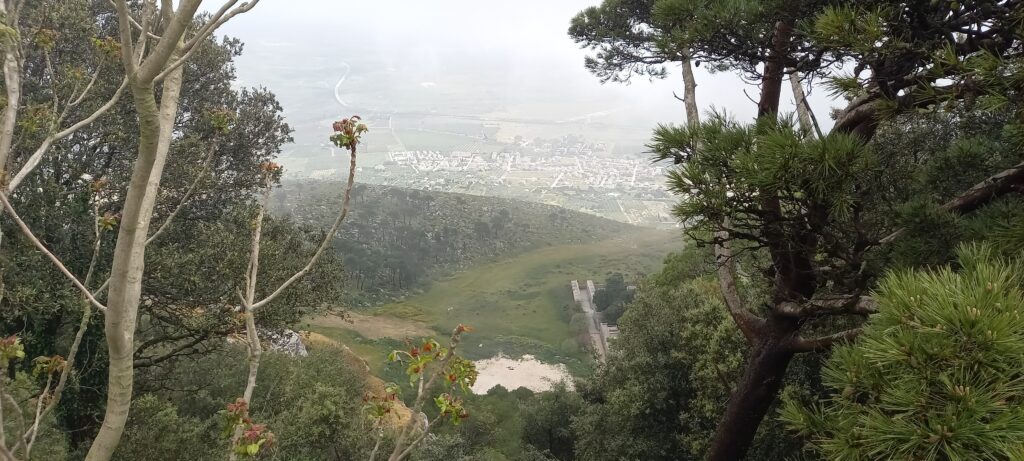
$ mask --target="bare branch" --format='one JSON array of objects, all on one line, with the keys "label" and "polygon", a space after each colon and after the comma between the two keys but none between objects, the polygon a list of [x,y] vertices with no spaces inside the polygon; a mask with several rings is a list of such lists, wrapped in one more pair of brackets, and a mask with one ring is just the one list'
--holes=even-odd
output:
[{"label": "bare branch", "polygon": [[809,104],[798,73],[795,69],[790,69],[790,81],[801,129],[804,133],[809,133],[813,132],[820,139],[824,137],[815,115]]},{"label": "bare branch", "polygon": [[201,182],[210,171],[211,164],[220,142],[216,139],[211,145],[210,149],[204,161],[203,166],[200,172],[191,184],[175,208],[168,216],[162,224],[146,241],[146,245],[150,244],[158,238],[168,228],[171,223],[190,200]]},{"label": "bare branch", "polygon": [[866,296],[853,297],[849,296],[843,296],[829,298],[815,299],[802,304],[791,302],[784,302],[777,305],[774,309],[777,314],[784,316],[802,318],[821,315],[853,315],[868,316],[878,312],[878,306],[876,301],[870,297]]},{"label": "bare branch", "polygon": [[943,209],[959,214],[964,214],[973,211],[994,199],[1011,192],[1024,190],[1024,161],[1012,167],[987,178],[959,196],[943,205]]},{"label": "bare branch", "polygon": [[[130,23],[133,27],[141,32],[145,32],[143,26],[133,17],[129,13],[128,18]],[[146,35],[150,38],[158,40],[162,38],[150,32],[146,32]],[[110,0],[110,4],[116,6],[114,0]]]},{"label": "bare branch", "polygon": [[230,0],[221,9],[203,28],[185,44],[184,48],[185,52],[181,57],[167,66],[154,80],[158,82],[161,81],[171,72],[185,63],[200,47],[201,42],[210,36],[222,25],[234,17],[238,15],[249,11],[257,5],[260,0],[254,0],[244,3],[234,10],[226,14],[223,12],[235,4],[239,0]]},{"label": "bare branch", "polygon": [[[420,374],[417,397],[411,410],[412,416],[400,432],[395,444],[394,450],[389,458],[389,461],[399,461],[409,454],[413,446],[418,443],[419,439],[412,442],[403,451],[403,446],[415,427],[415,419],[422,409],[437,380],[444,373],[438,372],[433,373],[429,381],[425,381],[426,370]],[[455,352],[461,341],[461,335],[464,330],[461,324],[454,329],[450,339],[450,345],[445,356],[440,363],[437,370],[444,371],[449,363],[455,356]],[[429,430],[432,423],[428,422],[424,430],[424,437]]]},{"label": "bare branch", "polygon": [[177,11],[166,28],[161,34],[162,38],[137,70],[136,77],[140,82],[154,82],[159,75],[165,76],[171,72],[164,72],[165,69],[170,70],[177,69],[165,65],[173,59],[178,60],[177,52],[182,39],[202,1],[198,0],[181,0]]},{"label": "bare branch", "polygon": [[[5,180],[7,164],[14,140],[18,114],[21,103],[22,81],[23,75],[22,56],[20,48],[20,41],[16,41],[10,46],[6,47],[3,51],[3,69],[6,98],[6,102],[0,122],[0,184]],[[17,31],[19,27],[17,7],[9,11],[5,2],[0,1],[0,13],[6,16],[7,26]]]},{"label": "bare branch", "polygon": [[67,104],[67,108],[72,108],[80,104],[90,92],[97,80],[102,71],[102,66],[98,66],[92,76],[90,81],[82,91],[76,98],[72,93],[72,100]]},{"label": "bare branch", "polygon": [[10,217],[17,225],[25,237],[29,239],[31,243],[51,261],[61,273],[71,281],[95,307],[101,311],[106,311],[106,306],[99,302],[92,294],[66,267],[53,253],[49,251],[35,235],[31,231],[27,225],[16,212],[5,194],[0,193],[0,201]]},{"label": "bare branch", "polygon": [[128,83],[127,76],[120,86],[108,101],[89,116],[64,130],[46,137],[38,148],[33,153],[6,187],[5,194],[12,194],[14,191],[39,164],[52,145],[78,131],[92,123],[107,112],[118,103],[126,88]]},{"label": "bare branch", "polygon": [[[228,12],[239,0],[229,0],[224,3],[196,33],[196,34],[185,43],[185,48],[190,49],[195,47],[211,33],[223,24],[222,20]],[[244,3],[240,8],[247,7]]]},{"label": "bare branch", "polygon": [[829,350],[835,343],[842,342],[851,341],[862,333],[862,328],[856,328],[823,337],[807,339],[799,336],[790,341],[790,346],[791,350],[798,353],[809,352],[821,352]]},{"label": "bare branch", "polygon": [[262,300],[251,305],[252,309],[257,309],[271,302],[285,290],[308,273],[314,266],[319,259],[330,246],[334,236],[347,216],[354,182],[357,163],[357,154],[355,146],[350,149],[350,159],[348,179],[344,193],[342,208],[338,216],[330,229],[324,238],[321,244],[305,267],[291,277],[272,293]]},{"label": "bare branch", "polygon": [[130,25],[132,20],[126,0],[112,0],[119,19],[119,32],[122,50],[122,61],[126,72],[129,76],[135,73],[137,66],[135,58],[135,48]]},{"label": "bare branch", "polygon": [[735,274],[735,264],[730,246],[728,231],[720,231],[715,235],[719,241],[714,246],[720,286],[727,309],[748,342],[754,343],[764,328],[765,320],[756,315],[744,307],[739,295]]},{"label": "bare branch", "polygon": [[[1024,191],[1024,161],[1008,169],[1002,171],[987,178],[959,196],[942,205],[941,209],[957,214],[964,214],[969,213],[1002,196],[1015,191]],[[889,244],[905,233],[907,229],[900,229],[880,240],[880,244]]]}]

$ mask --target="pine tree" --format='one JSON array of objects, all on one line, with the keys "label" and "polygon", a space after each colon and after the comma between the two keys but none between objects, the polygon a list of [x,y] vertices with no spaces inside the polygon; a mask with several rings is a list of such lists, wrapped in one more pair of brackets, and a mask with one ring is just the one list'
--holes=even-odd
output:
[{"label": "pine tree", "polygon": [[811,446],[825,459],[844,460],[910,459],[921,460],[1018,460],[1024,457],[1024,333],[1024,298],[1020,264],[999,261],[989,247],[975,245],[962,249],[958,272],[949,267],[937,270],[896,272],[885,279],[878,290],[879,314],[873,317],[856,343],[836,348],[823,373],[823,381],[834,393],[833,397],[809,408],[790,397],[781,418],[808,438]]}]

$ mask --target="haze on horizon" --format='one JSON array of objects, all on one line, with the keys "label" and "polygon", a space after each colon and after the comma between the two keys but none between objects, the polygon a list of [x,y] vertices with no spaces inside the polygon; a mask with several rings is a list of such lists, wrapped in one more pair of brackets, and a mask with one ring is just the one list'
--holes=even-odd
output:
[{"label": "haze on horizon", "polygon": [[[264,1],[241,21],[231,21],[220,33],[245,41],[245,52],[237,61],[241,86],[267,86],[280,97],[288,121],[296,130],[297,146],[284,158],[302,157],[323,139],[327,121],[354,114],[383,113],[468,116],[532,123],[546,136],[580,134],[591,140],[626,144],[628,153],[641,154],[653,127],[660,123],[685,123],[683,104],[672,96],[682,92],[680,70],[670,65],[668,79],[654,81],[636,76],[630,84],[602,83],[582,66],[588,50],[582,50],[566,35],[569,22],[576,13],[599,2],[595,0],[527,0],[515,3],[462,0],[397,0],[344,3],[330,0]],[[744,85],[753,96],[758,91],[733,74],[709,74],[704,67],[697,69],[699,103],[704,110],[723,110],[740,119],[753,119],[756,105],[735,88]],[[822,89],[815,89],[809,97],[823,124],[829,125],[828,111],[832,103]]]}]

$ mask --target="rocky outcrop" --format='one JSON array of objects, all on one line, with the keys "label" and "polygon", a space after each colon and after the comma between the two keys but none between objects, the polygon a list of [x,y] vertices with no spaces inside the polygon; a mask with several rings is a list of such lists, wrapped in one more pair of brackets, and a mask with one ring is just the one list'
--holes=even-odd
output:
[{"label": "rocky outcrop", "polygon": [[279,332],[263,330],[259,332],[262,341],[269,346],[270,350],[281,352],[293,357],[306,357],[308,353],[302,337],[299,333],[289,329],[278,331]]}]

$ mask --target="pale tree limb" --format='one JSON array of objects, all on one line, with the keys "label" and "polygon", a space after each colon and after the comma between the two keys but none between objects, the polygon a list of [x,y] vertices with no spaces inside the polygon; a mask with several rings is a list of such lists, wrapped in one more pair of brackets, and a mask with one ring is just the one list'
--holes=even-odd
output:
[{"label": "pale tree limb", "polygon": [[[317,249],[304,268],[299,271],[282,284],[270,295],[257,303],[256,296],[263,224],[272,189],[271,169],[265,172],[265,190],[259,205],[253,228],[253,235],[250,247],[249,263],[244,277],[245,291],[242,297],[243,316],[245,320],[249,367],[246,385],[242,398],[250,405],[257,382],[262,350],[255,321],[255,310],[271,302],[285,290],[308,273],[315,265],[332,242],[334,237],[348,213],[351,195],[354,184],[357,159],[357,150],[354,142],[349,148],[350,156],[350,168],[344,194],[342,207],[337,218]],[[238,458],[233,449],[242,435],[242,427],[237,427],[232,437],[229,459],[233,461]]]},{"label": "pale tree limb", "polygon": [[798,353],[809,352],[821,352],[829,350],[832,346],[839,342],[844,342],[851,341],[862,333],[862,328],[854,328],[830,335],[816,338],[805,338],[798,336],[792,339],[789,345],[791,350]]},{"label": "pale tree limb", "polygon": [[94,122],[100,117],[106,113],[118,103],[128,84],[127,78],[125,78],[120,86],[108,101],[89,116],[65,129],[59,132],[47,136],[24,164],[6,187],[5,193],[9,195],[31,174],[40,163],[53,144],[67,137]]},{"label": "pale tree limb", "polygon": [[[111,0],[114,6],[118,16],[119,30],[119,37],[122,50],[121,55],[126,74],[130,76],[135,74],[138,64],[136,60],[135,43],[132,34],[132,28],[131,24],[133,21],[126,0]],[[142,30],[143,35],[146,30]]]},{"label": "pale tree limb", "polygon": [[342,207],[339,214],[328,232],[323,239],[319,247],[305,267],[296,273],[282,284],[273,292],[263,299],[252,304],[252,309],[258,309],[273,301],[277,297],[285,290],[303,277],[311,270],[321,257],[331,245],[334,236],[349,213],[349,207],[351,199],[351,193],[354,185],[357,162],[357,155],[355,147],[350,149],[350,160],[348,177],[344,193]]},{"label": "pale tree limb", "polygon": [[735,262],[730,246],[730,239],[728,231],[723,230],[716,233],[716,241],[714,248],[720,288],[728,311],[748,342],[753,343],[760,337],[765,325],[765,320],[756,315],[745,307],[739,295],[735,274]]},{"label": "pale tree limb", "polygon": [[696,99],[696,91],[697,85],[694,74],[692,61],[688,51],[682,54],[681,65],[682,63],[682,72],[684,84],[684,98],[681,98],[686,106],[687,124],[691,127],[699,126],[700,120],[699,110]]},{"label": "pale tree limb", "polygon": [[824,137],[816,118],[809,104],[799,75],[796,70],[792,68],[788,70],[795,104],[797,110],[798,118],[801,130],[806,134],[816,134],[819,139]]},{"label": "pale tree limb", "polygon": [[[137,72],[130,75],[129,79],[139,123],[138,154],[127,189],[110,270],[110,278],[104,327],[108,353],[108,383],[103,422],[86,456],[86,461],[110,461],[118,445],[127,422],[133,396],[134,378],[134,340],[145,265],[145,247],[163,172],[172,140],[184,74],[180,68],[163,82],[159,104],[152,83],[141,79]],[[164,32],[164,40],[173,35]]]},{"label": "pale tree limb", "polygon": [[76,88],[72,93],[68,103],[66,105],[64,113],[66,115],[68,109],[75,107],[82,103],[87,95],[88,95],[98,80],[103,68],[101,65],[97,65],[96,70],[94,71],[90,81],[82,91],[82,92],[75,96],[75,92],[77,92],[77,83]]},{"label": "pale tree limb", "polygon": [[426,423],[424,429],[418,437],[410,443],[408,447],[397,457],[395,461],[401,461],[407,458],[411,454],[413,449],[429,435],[432,428],[441,420],[443,415],[439,414],[435,419]]},{"label": "pale tree limb", "polygon": [[[251,405],[253,393],[257,384],[258,374],[263,350],[259,338],[252,305],[255,298],[258,273],[263,225],[266,210],[272,190],[271,176],[268,172],[265,178],[265,190],[254,220],[249,260],[244,279],[245,283],[245,291],[243,299],[243,313],[245,322],[248,351],[248,373],[245,387],[242,398],[246,403]],[[238,458],[234,448],[241,438],[243,431],[243,426],[237,426],[233,434],[231,440],[229,460],[233,461]]]},{"label": "pale tree limb", "polygon": [[[743,303],[739,295],[736,277],[735,261],[730,246],[730,236],[727,230],[729,224],[726,220],[723,224],[723,230],[716,233],[716,243],[714,247],[717,268],[720,287],[727,309],[748,342],[753,343],[763,329],[765,321],[744,307]],[[692,64],[688,56],[684,56],[683,63],[683,69],[686,99],[687,121],[690,127],[695,127],[699,125],[699,112],[696,97],[696,83],[693,75]]]},{"label": "pale tree limb", "polygon": [[35,440],[43,414],[44,404],[50,391],[50,387],[53,381],[53,375],[48,373],[47,379],[42,392],[37,399],[33,422],[28,432],[31,436],[31,438],[26,444],[25,455],[25,459],[31,459],[31,450]]},{"label": "pale tree limb", "polygon": [[163,72],[156,76],[154,80],[158,82],[163,80],[168,74],[185,63],[200,47],[201,42],[212,35],[219,27],[234,17],[249,11],[257,5],[260,0],[253,0],[249,2],[244,2],[235,9],[225,13],[229,8],[235,4],[239,0],[229,0],[216,15],[185,44],[185,52],[183,56],[170,64]]},{"label": "pale tree limb", "polygon": [[146,245],[150,244],[162,235],[164,232],[188,203],[202,181],[210,171],[213,159],[219,146],[219,137],[212,142],[200,172],[190,185],[177,205],[153,234],[146,240]]},{"label": "pale tree limb", "polygon": [[[180,212],[188,204],[201,182],[209,172],[211,167],[212,161],[219,146],[219,138],[215,138],[211,143],[212,147],[208,153],[205,161],[203,170],[197,176],[190,185],[186,192],[170,214],[164,220],[155,232],[146,241],[147,246],[151,244],[161,236],[172,223]],[[99,295],[108,288],[110,281],[108,277],[92,294]]]},{"label": "pale tree limb", "polygon": [[803,318],[822,315],[851,315],[868,316],[878,312],[878,303],[869,296],[844,296],[828,298],[813,299],[804,303],[786,302],[779,303],[774,309],[777,314],[788,317]]},{"label": "pale tree limb", "polygon": [[[146,32],[144,28],[134,17],[129,14],[128,19],[133,27],[141,32],[145,32],[148,37],[157,40],[161,39],[161,37],[150,32]],[[110,4],[116,7],[114,0],[110,0]]]},{"label": "pale tree limb", "polygon": [[81,281],[70,272],[60,259],[47,249],[45,245],[35,236],[27,225],[15,211],[5,194],[0,193],[0,200],[9,217],[13,220],[24,236],[42,253],[46,256],[63,275],[71,281],[74,286],[79,289],[82,293],[95,307],[101,311],[106,311],[107,307],[98,301]]},{"label": "pale tree limb", "polygon": [[[15,42],[3,50],[3,68],[6,97],[6,105],[0,118],[0,184],[5,180],[6,170],[13,144],[14,137],[21,100],[23,59],[19,37],[15,37]],[[0,14],[8,20],[6,25],[15,31],[19,30],[19,20],[20,12],[16,5],[12,8],[8,8],[7,2],[0,0]]]},{"label": "pale tree limb", "polygon": [[[0,447],[3,447],[4,456],[8,459],[14,459],[6,447],[6,424],[4,418],[3,401],[0,399]],[[7,367],[0,368],[0,395],[6,397],[7,395],[5,387],[5,383],[7,372]]]},{"label": "pale tree limb", "polygon": [[[161,34],[162,38],[153,48],[137,70],[137,77],[140,82],[152,83],[156,81],[156,77],[162,74],[166,76],[178,69],[181,65],[170,67],[172,63],[179,61],[186,51],[183,47],[183,37],[203,0],[181,0],[168,25]],[[165,73],[164,69],[171,69]]]},{"label": "pale tree limb", "polygon": [[373,448],[369,457],[369,461],[375,461],[376,456],[381,446],[384,434],[383,428],[378,428],[375,444]]}]

